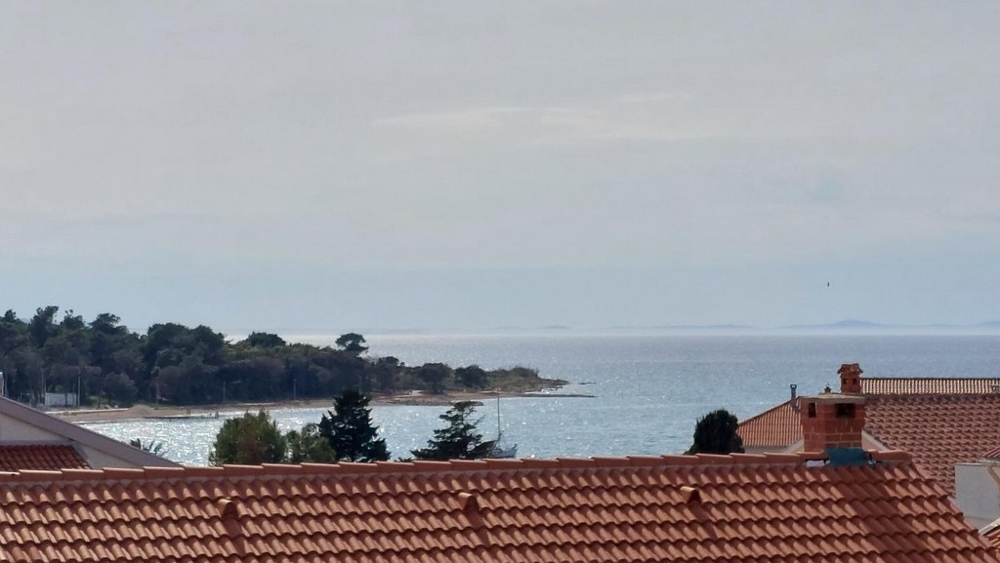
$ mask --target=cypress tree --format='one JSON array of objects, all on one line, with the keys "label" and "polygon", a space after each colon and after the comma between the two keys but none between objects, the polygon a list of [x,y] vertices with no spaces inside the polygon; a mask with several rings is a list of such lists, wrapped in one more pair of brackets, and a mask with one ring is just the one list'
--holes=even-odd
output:
[{"label": "cypress tree", "polygon": [[694,434],[694,443],[686,454],[708,453],[719,454],[744,453],[741,437],[737,434],[738,418],[724,409],[718,409],[698,419]]}]

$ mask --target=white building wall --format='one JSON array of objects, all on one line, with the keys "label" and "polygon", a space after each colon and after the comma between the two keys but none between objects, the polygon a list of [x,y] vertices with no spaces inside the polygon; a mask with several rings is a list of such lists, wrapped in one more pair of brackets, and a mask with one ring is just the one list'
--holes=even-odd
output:
[{"label": "white building wall", "polygon": [[42,442],[46,441],[59,442],[65,442],[65,437],[59,435],[45,430],[37,426],[27,424],[17,419],[1,414],[0,415],[0,441],[9,442]]},{"label": "white building wall", "polygon": [[970,524],[978,529],[983,527],[1000,517],[1000,462],[982,461],[974,463],[961,463],[956,465],[955,473],[956,481],[956,491],[955,502],[963,513]]}]

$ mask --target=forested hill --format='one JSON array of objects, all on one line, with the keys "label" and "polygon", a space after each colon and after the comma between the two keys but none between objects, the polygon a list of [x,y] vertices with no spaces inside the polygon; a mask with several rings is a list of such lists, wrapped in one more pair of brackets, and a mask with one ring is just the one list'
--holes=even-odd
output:
[{"label": "forested hill", "polygon": [[144,335],[130,331],[115,314],[105,313],[88,322],[68,309],[58,320],[59,306],[39,308],[30,320],[21,319],[9,309],[0,320],[0,370],[4,375],[7,397],[24,402],[38,403],[43,392],[65,392],[75,394],[79,385],[83,405],[108,404],[126,406],[138,401],[188,405],[230,402],[255,402],[334,397],[351,387],[367,394],[385,394],[411,390],[441,393],[451,390],[483,390],[526,391],[558,386],[566,382],[541,378],[536,371],[521,367],[488,371],[472,366],[454,368],[440,363],[407,366],[394,357],[369,357],[363,336],[349,332],[337,340],[337,348],[287,343],[276,334],[256,332],[240,342],[228,342],[223,335],[204,325],[193,328],[173,323],[153,324]]}]

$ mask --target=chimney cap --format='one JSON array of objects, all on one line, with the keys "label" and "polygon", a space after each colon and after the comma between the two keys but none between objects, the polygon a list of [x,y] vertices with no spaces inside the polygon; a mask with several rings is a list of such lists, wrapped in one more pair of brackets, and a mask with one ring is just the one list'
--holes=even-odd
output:
[{"label": "chimney cap", "polygon": [[802,396],[797,399],[801,402],[813,402],[827,404],[832,404],[837,403],[864,404],[867,402],[867,398],[861,395],[837,393],[829,392],[812,396]]}]

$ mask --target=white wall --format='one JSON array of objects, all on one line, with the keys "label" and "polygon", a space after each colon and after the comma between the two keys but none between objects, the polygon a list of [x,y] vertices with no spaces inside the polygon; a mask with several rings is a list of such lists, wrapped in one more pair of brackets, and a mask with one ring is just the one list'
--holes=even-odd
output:
[{"label": "white wall", "polygon": [[963,513],[970,524],[978,529],[1000,518],[1000,462],[986,461],[972,463],[961,463],[956,465],[955,473],[956,481],[956,493],[955,502]]}]

